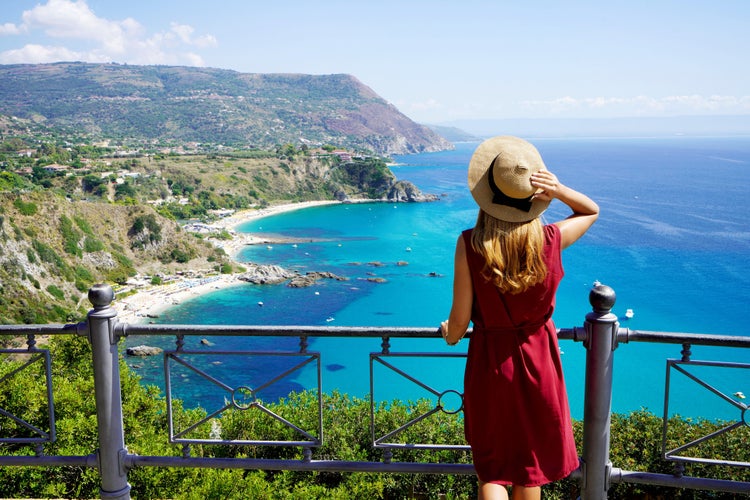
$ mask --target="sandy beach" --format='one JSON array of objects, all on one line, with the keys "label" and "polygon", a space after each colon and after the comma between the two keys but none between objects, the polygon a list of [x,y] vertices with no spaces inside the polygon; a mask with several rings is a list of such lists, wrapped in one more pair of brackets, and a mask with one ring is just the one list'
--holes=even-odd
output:
[{"label": "sandy beach", "polygon": [[[113,304],[118,313],[118,320],[132,323],[148,321],[170,307],[195,296],[245,283],[232,274],[193,275],[184,274],[172,277],[163,285],[152,285],[148,282],[134,282],[131,286],[136,292],[125,297],[116,299]],[[311,207],[343,203],[336,201],[310,201],[271,206],[260,209],[249,209],[236,212],[230,216],[218,220],[207,226],[218,230],[225,229],[233,236],[230,240],[206,239],[225,251],[230,258],[234,259],[241,249],[246,245],[276,243],[280,241],[244,233],[239,235],[233,230],[243,223],[279,214]]]}]

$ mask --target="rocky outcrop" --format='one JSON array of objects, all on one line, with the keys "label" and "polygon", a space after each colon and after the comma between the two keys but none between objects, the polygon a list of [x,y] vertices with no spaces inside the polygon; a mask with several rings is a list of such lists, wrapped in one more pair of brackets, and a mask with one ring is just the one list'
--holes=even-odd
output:
[{"label": "rocky outcrop", "polygon": [[338,276],[332,273],[316,271],[307,273],[303,275],[296,271],[286,269],[280,266],[274,265],[265,265],[251,264],[248,270],[237,277],[239,280],[255,284],[278,284],[289,280],[288,286],[298,288],[311,286],[317,281],[321,279],[332,279],[340,281],[344,281],[348,278]]},{"label": "rocky outcrop", "polygon": [[[408,181],[398,180],[382,159],[370,157],[359,161],[352,161],[341,164],[331,170],[330,180],[340,185],[345,196],[346,190],[354,188],[353,197],[360,197],[391,202],[413,202],[432,201],[436,200],[437,196],[424,194],[412,183]],[[341,196],[336,192],[336,198],[342,200]]]},{"label": "rocky outcrop", "polygon": [[412,183],[408,181],[396,181],[391,187],[387,195],[387,200],[390,202],[419,202],[436,201],[438,197],[432,194],[424,194]]},{"label": "rocky outcrop", "polygon": [[298,273],[286,269],[280,266],[274,265],[265,265],[251,264],[246,272],[242,273],[237,277],[239,280],[254,284],[278,284],[298,276]]},{"label": "rocky outcrop", "polygon": [[126,354],[130,356],[144,357],[149,356],[157,355],[163,352],[162,348],[156,347],[151,346],[143,345],[136,346],[130,347],[126,349]]},{"label": "rocky outcrop", "polygon": [[320,279],[331,279],[339,281],[346,281],[348,278],[341,277],[329,272],[309,272],[304,275],[299,275],[293,278],[288,285],[289,287],[298,288],[310,286]]}]

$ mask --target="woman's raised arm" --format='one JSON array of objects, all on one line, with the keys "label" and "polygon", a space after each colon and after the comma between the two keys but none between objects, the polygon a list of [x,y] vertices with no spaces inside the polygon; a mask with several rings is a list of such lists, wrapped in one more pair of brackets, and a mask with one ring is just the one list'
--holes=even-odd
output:
[{"label": "woman's raised arm", "polygon": [[569,217],[555,223],[560,230],[562,238],[561,245],[565,249],[579,239],[591,226],[597,220],[599,213],[599,206],[587,196],[560,183],[556,176],[547,170],[541,170],[531,175],[531,185],[543,190],[534,195],[534,199],[550,200],[555,198],[566,204],[574,212]]}]

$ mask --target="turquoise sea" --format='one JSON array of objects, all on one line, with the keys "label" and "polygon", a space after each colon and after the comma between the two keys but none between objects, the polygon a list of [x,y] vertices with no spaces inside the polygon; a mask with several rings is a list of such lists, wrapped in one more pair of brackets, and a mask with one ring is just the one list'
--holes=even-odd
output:
[{"label": "turquoise sea", "polygon": [[[621,317],[621,326],[637,330],[719,334],[748,336],[747,317],[750,301],[750,226],[747,203],[750,180],[750,137],[677,137],[669,138],[532,139],[559,180],[593,197],[601,206],[601,218],[581,240],[562,254],[566,275],[560,287],[554,320],[559,328],[582,326],[590,307],[587,295],[595,280],[614,288],[618,298],[613,312]],[[460,231],[473,225],[477,210],[466,186],[466,166],[477,143],[458,143],[453,151],[395,157],[392,170],[398,178],[414,182],[422,191],[440,195],[440,201],[415,204],[366,203],[313,207],[267,218],[240,226],[239,231],[307,239],[309,243],[246,247],[239,260],[277,264],[305,271],[329,271],[349,279],[345,281],[321,280],[314,287],[294,289],[283,285],[244,285],[194,298],[170,309],[157,320],[161,323],[435,327],[446,317],[450,308],[454,243]],[[621,344],[615,352],[613,411],[624,412],[644,407],[660,415],[664,406],[666,358],[680,358],[681,345]],[[357,396],[369,395],[369,353],[380,349],[380,339],[312,339],[309,350],[321,352],[324,391],[338,390]],[[736,409],[686,378],[673,376],[669,409],[683,415],[736,419]],[[399,366],[441,390],[462,388],[463,359],[404,358]],[[236,358],[213,363],[214,370],[238,385],[259,384],[253,379],[285,365],[289,358]],[[572,413],[582,418],[585,350],[582,343],[560,342]],[[190,372],[182,373],[183,387],[174,384],[176,394],[190,404],[221,402],[226,395]],[[703,370],[705,378],[730,395],[740,391],[750,396],[750,370],[738,367]],[[298,339],[254,339],[220,338],[212,349],[297,350]],[[377,375],[383,390],[375,389],[378,399],[413,399],[427,395],[416,385],[385,373]],[[466,352],[467,341],[452,349],[437,338],[433,342],[394,338],[391,351]],[[315,372],[309,367],[266,390],[265,397],[279,397],[292,390],[315,386]],[[693,359],[750,362],[748,350],[693,347]],[[164,386],[163,360],[133,361],[145,382]],[[545,215],[549,222],[567,215],[566,207],[555,201]],[[197,338],[187,338],[189,348],[201,349]],[[623,317],[627,308],[635,311],[631,320]],[[142,343],[153,339],[135,338],[127,343]],[[171,338],[158,345],[171,347]],[[376,276],[386,282],[367,281]]]}]

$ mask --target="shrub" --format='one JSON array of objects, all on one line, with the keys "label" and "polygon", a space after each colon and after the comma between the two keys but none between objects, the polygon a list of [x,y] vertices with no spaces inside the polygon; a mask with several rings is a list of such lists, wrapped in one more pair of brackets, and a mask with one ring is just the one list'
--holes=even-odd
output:
[{"label": "shrub", "polygon": [[60,229],[63,240],[63,247],[66,252],[71,255],[81,256],[81,251],[78,246],[78,242],[81,236],[75,229],[71,220],[67,216],[63,215],[60,219]]},{"label": "shrub", "polygon": [[14,205],[19,211],[23,215],[27,216],[31,216],[36,215],[38,210],[36,205],[32,202],[26,203],[19,197],[14,200]]},{"label": "shrub", "polygon": [[63,264],[63,260],[59,256],[53,249],[44,243],[37,240],[32,240],[32,246],[37,253],[40,259],[44,262],[54,264],[59,266]]},{"label": "shrub", "polygon": [[[351,499],[471,498],[476,496],[476,478],[468,475],[441,475],[138,467],[128,472],[133,498],[230,499],[258,498]],[[88,455],[98,448],[90,344],[83,338],[75,335],[51,338],[57,441],[44,449],[47,455]],[[382,451],[372,447],[369,431],[370,401],[335,392],[323,396],[324,445],[311,451],[314,460],[382,461]],[[181,456],[182,448],[168,443],[166,403],[156,387],[145,387],[121,360],[120,367],[126,441],[129,451],[140,455]],[[0,467],[0,498],[92,498],[100,496],[97,469],[73,467]],[[642,410],[625,415],[612,415],[611,461],[615,468],[671,473],[672,464],[660,458],[661,418]],[[0,379],[18,370],[0,392],[0,407],[41,429],[47,429],[44,372],[39,362],[18,371],[26,359],[0,362]],[[222,439],[288,440],[299,435],[266,412],[227,410],[220,416],[219,425]],[[396,439],[407,442],[463,444],[463,423],[460,416],[438,412],[407,429]],[[291,394],[282,401],[263,404],[271,412],[312,433],[317,429],[318,399],[314,391]],[[191,447],[191,457],[245,457],[300,460],[303,454],[298,447],[209,445]],[[641,485],[615,484],[607,492],[610,499],[656,499],[737,498],[733,495]],[[374,422],[376,436],[397,428],[403,422],[432,408],[430,402],[392,402],[375,405]],[[725,456],[737,461],[750,461],[747,427],[726,433],[700,451],[706,456]],[[470,454],[460,450],[435,450],[395,449],[393,460],[470,463]],[[675,417],[668,422],[673,429],[668,440],[690,439],[716,431],[724,425],[720,422],[694,421]],[[687,475],[744,481],[750,480],[750,470],[688,463]],[[579,494],[576,480],[563,480],[543,487],[543,497],[549,500],[574,498]],[[173,422],[176,429],[184,429],[207,415],[202,409],[184,409],[179,401],[173,401]],[[0,455],[31,452],[30,446],[12,445],[0,447]],[[21,425],[12,419],[4,420],[3,435],[23,430]],[[210,422],[191,431],[191,437],[208,438],[211,431]],[[583,425],[576,420],[574,429],[579,448]]]},{"label": "shrub", "polygon": [[160,242],[162,238],[161,231],[161,227],[158,223],[153,213],[146,215],[140,215],[136,217],[128,233],[131,239],[131,246],[134,248],[142,248],[147,245]]},{"label": "shrub", "polygon": [[74,216],[74,220],[77,226],[87,235],[94,236],[93,230],[87,220],[79,216]]},{"label": "shrub", "polygon": [[95,238],[90,236],[86,236],[84,240],[84,248],[83,248],[85,252],[90,253],[96,252],[104,250],[104,244],[99,240]]},{"label": "shrub", "polygon": [[54,285],[49,285],[46,289],[48,293],[49,293],[53,296],[59,300],[64,300],[64,292],[56,286]]}]

